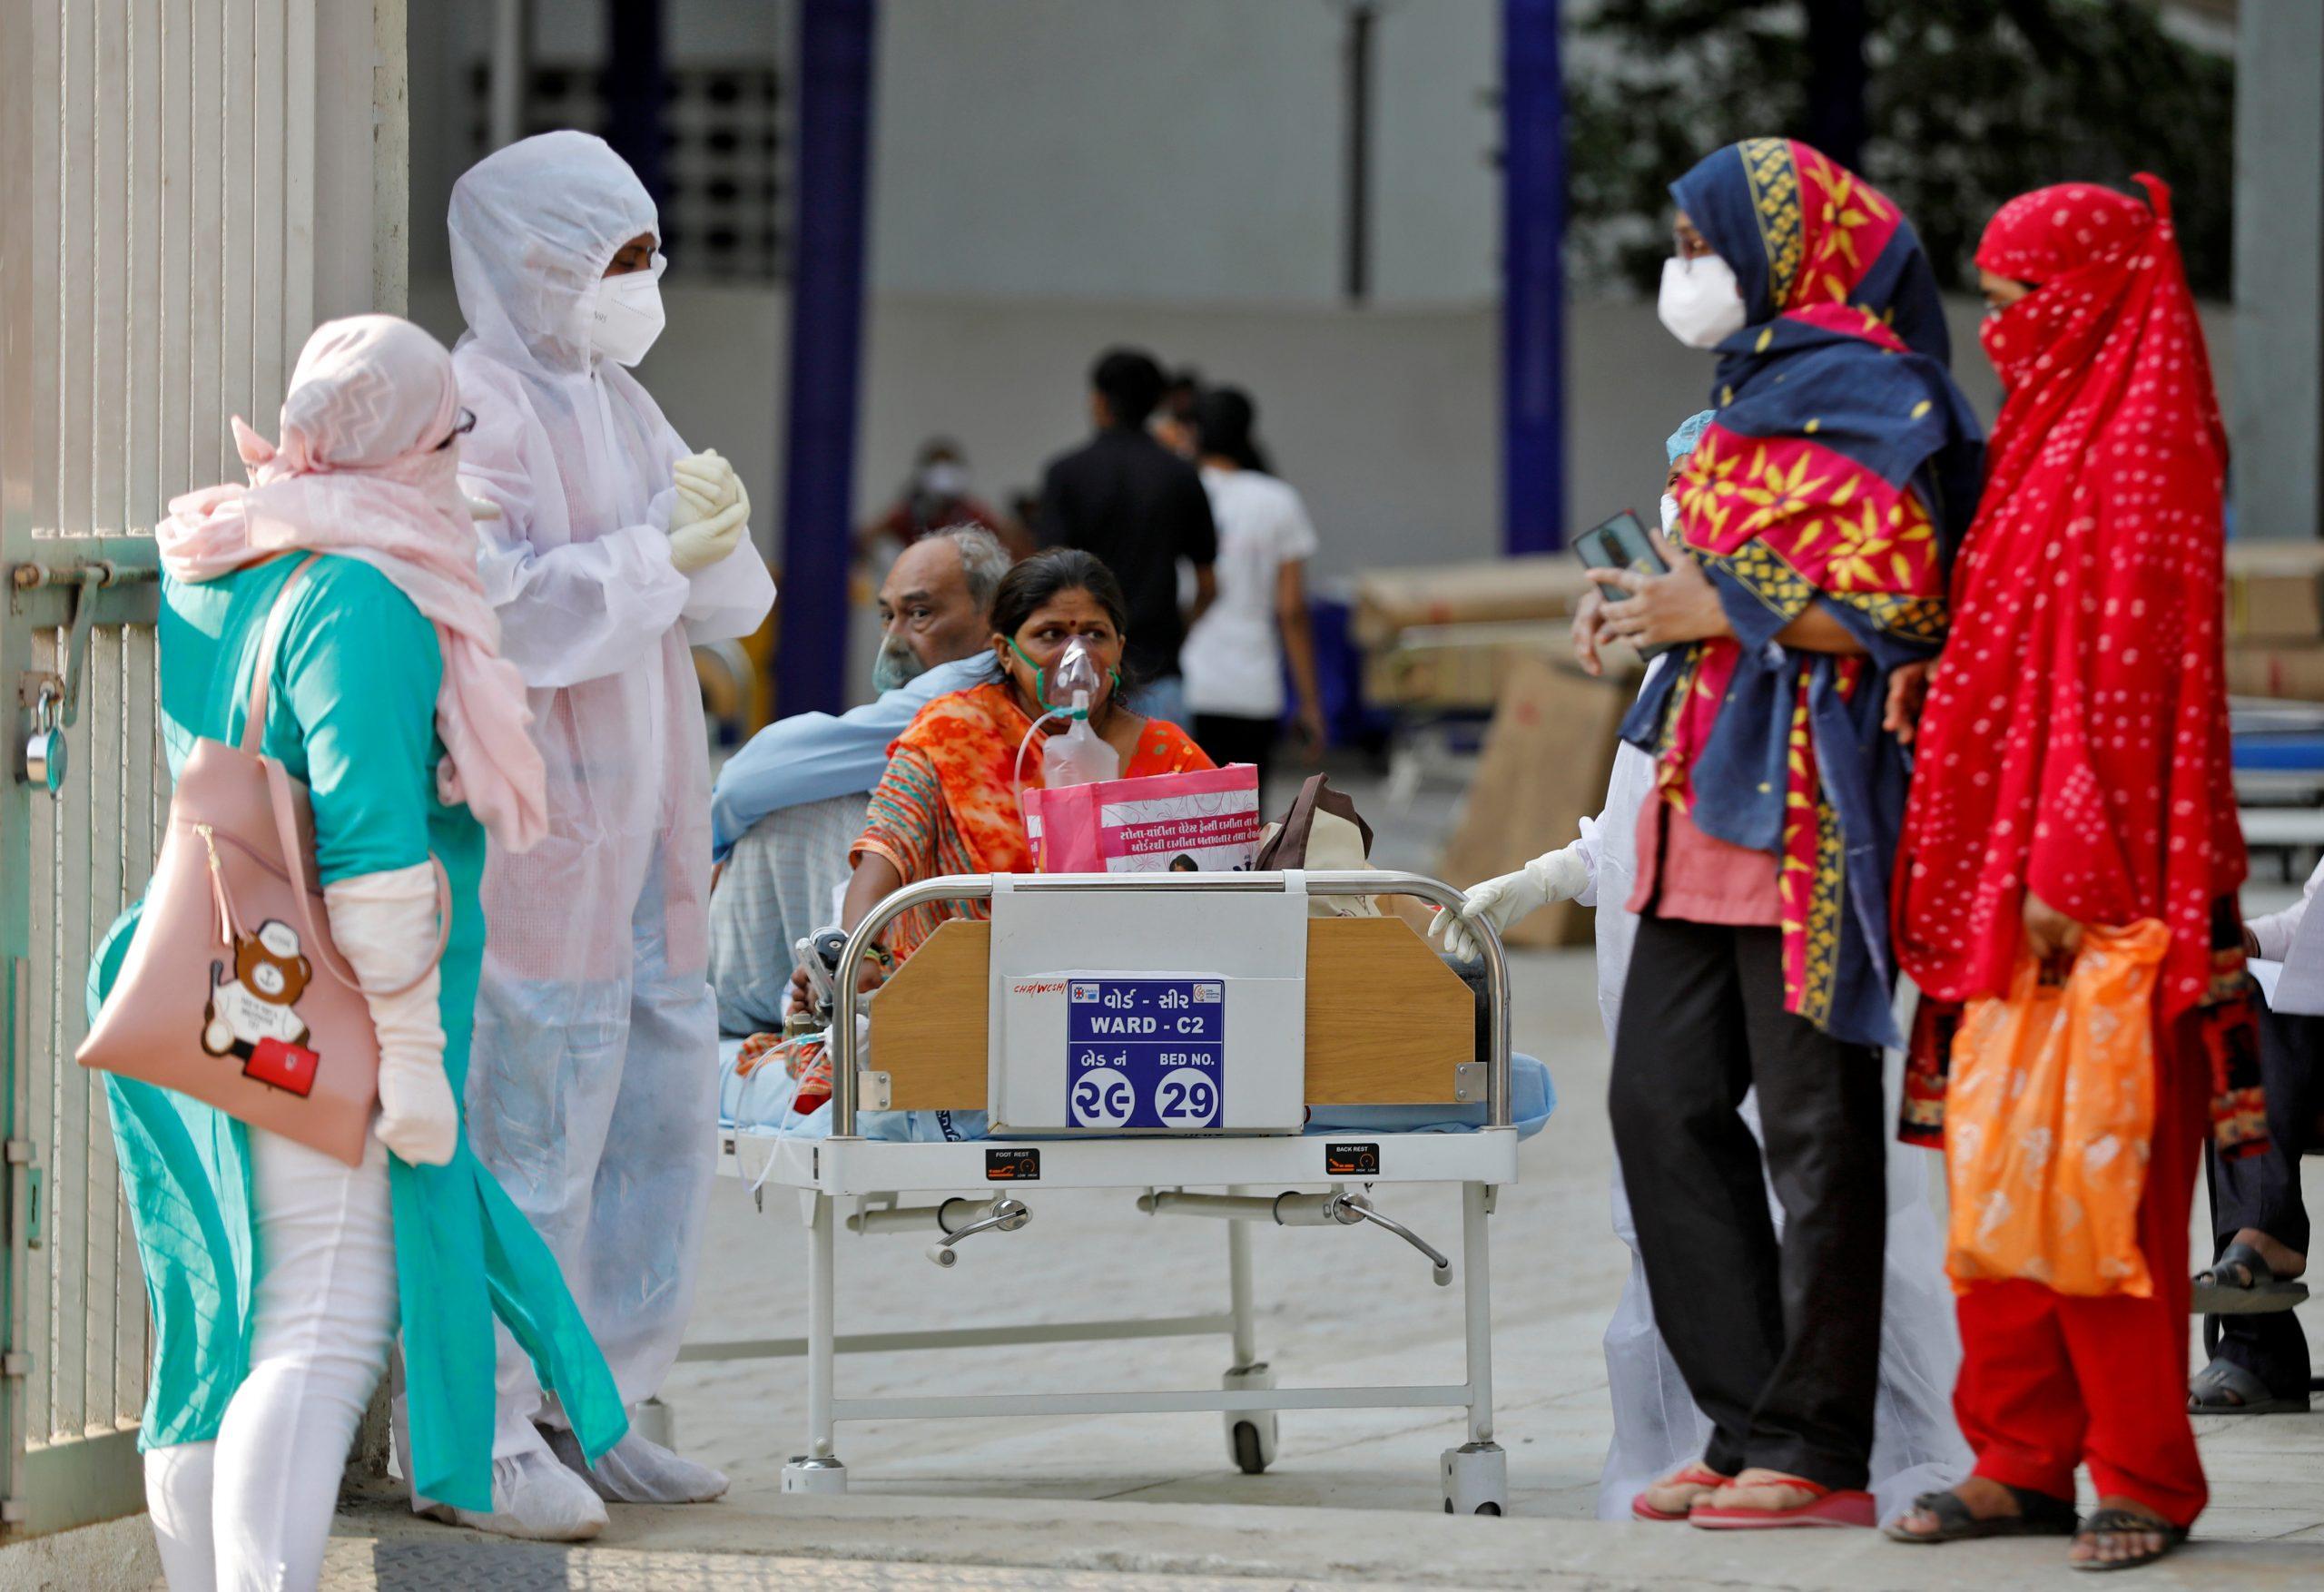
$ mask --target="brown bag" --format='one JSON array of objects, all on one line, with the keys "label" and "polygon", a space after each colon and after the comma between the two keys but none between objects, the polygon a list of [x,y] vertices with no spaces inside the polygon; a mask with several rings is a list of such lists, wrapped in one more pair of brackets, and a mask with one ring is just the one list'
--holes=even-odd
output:
[{"label": "brown bag", "polygon": [[[1263,872],[1290,869],[1324,870],[1368,870],[1373,832],[1348,796],[1331,788],[1324,774],[1310,775],[1284,820],[1270,825],[1263,834],[1253,869]],[[1312,897],[1310,916],[1383,916],[1377,899],[1370,897]]]},{"label": "brown bag", "polygon": [[[307,789],[261,751],[271,663],[293,594],[314,560],[308,556],[278,593],[259,647],[241,746],[203,738],[195,742],[172,792],[168,829],[137,928],[108,996],[75,1056],[81,1065],[172,1089],[208,1103],[233,1117],[356,1165],[361,1160],[376,1099],[378,1042],[359,979],[337,953],[314,873],[311,817]],[[440,960],[451,922],[448,880],[436,863],[440,938],[429,969]]]}]

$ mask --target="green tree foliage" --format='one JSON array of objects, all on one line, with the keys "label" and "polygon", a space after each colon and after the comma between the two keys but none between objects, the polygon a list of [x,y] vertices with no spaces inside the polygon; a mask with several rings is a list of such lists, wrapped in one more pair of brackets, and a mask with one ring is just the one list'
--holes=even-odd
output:
[{"label": "green tree foliage", "polygon": [[[2224,298],[2230,286],[2233,63],[2170,35],[2145,0],[1867,0],[1868,126],[1861,172],[1905,207],[1947,287],[1974,286],[1974,248],[1986,221],[2011,196],[2048,183],[2081,178],[2128,188],[2132,172],[2150,170],[2171,184],[2187,267],[2197,292]],[[1807,122],[1805,7],[1800,0],[1600,0],[1571,23],[1566,59],[1571,210],[1578,268],[1652,288],[1669,250],[1669,183],[1705,152],[1740,137],[1802,133]]]}]

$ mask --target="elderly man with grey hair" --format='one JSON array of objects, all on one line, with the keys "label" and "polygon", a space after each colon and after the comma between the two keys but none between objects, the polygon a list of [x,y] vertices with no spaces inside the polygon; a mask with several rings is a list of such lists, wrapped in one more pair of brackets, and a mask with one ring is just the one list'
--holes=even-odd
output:
[{"label": "elderly man with grey hair", "polygon": [[795,939],[835,920],[834,893],[849,878],[849,850],[862,830],[868,798],[886,770],[889,745],[930,700],[973,685],[990,667],[990,599],[1011,560],[990,531],[965,524],[933,532],[906,547],[891,566],[878,595],[883,638],[873,673],[876,698],[838,717],[812,712],[778,720],[753,737],[720,771],[712,797],[714,856],[721,867],[710,906],[711,971],[723,1033],[733,1037],[781,1029]]}]

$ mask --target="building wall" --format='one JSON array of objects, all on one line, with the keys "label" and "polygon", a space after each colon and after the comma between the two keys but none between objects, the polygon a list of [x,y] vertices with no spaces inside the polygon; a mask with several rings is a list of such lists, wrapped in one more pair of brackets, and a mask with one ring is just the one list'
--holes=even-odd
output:
[{"label": "building wall", "polygon": [[[1332,303],[1342,282],[1344,26],[1339,8],[1313,0],[1254,5],[1246,0],[889,0],[882,12],[876,112],[873,280],[884,291],[1109,300]],[[1433,0],[1384,9],[1374,37],[1374,301],[1436,306],[1488,302],[1495,289],[1497,182],[1492,165],[1498,9],[1493,0]]]},{"label": "building wall", "polygon": [[[884,0],[880,8],[873,159],[872,282],[879,291],[1120,302],[1335,303],[1342,281],[1343,23],[1337,6],[1309,0]],[[1374,301],[1390,305],[1474,305],[1491,301],[1497,274],[1496,0],[1433,0],[1385,8],[1374,34]],[[468,72],[488,54],[493,5],[464,0],[409,0],[411,18],[413,253],[416,276],[443,254],[442,211],[452,182],[471,158]],[[790,56],[793,0],[665,0],[670,61]],[[602,54],[604,0],[536,1],[531,39],[537,60],[593,62]]]}]

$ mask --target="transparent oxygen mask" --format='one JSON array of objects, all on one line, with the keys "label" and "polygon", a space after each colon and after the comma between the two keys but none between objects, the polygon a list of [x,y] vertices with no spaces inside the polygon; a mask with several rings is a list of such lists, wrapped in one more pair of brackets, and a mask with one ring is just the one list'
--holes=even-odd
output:
[{"label": "transparent oxygen mask", "polygon": [[1092,649],[1078,636],[1068,643],[1049,680],[1045,705],[1055,711],[1069,711],[1074,718],[1086,720],[1103,683],[1103,672]]},{"label": "transparent oxygen mask", "polygon": [[1068,643],[1054,668],[1037,673],[1037,693],[1044,712],[1029,728],[1019,752],[1019,768],[1034,735],[1054,721],[1065,720],[1063,730],[1052,730],[1042,746],[1043,786],[1050,790],[1118,778],[1119,758],[1114,748],[1097,733],[1090,722],[1091,711],[1104,687],[1105,672],[1093,649],[1077,637]]}]

